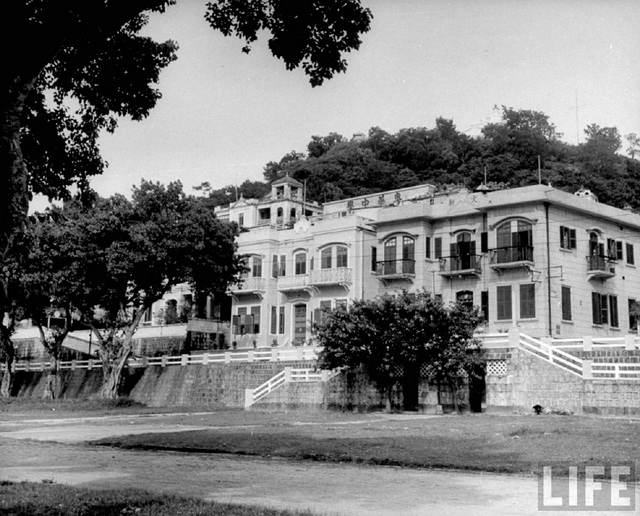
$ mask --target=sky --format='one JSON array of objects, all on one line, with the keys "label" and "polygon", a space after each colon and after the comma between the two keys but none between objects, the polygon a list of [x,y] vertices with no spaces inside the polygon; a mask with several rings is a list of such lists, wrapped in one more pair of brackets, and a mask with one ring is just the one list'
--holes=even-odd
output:
[{"label": "sky", "polygon": [[263,166],[293,150],[304,152],[312,136],[336,132],[348,138],[377,126],[391,133],[407,127],[434,127],[436,117],[451,118],[460,132],[485,121],[495,105],[546,113],[568,143],[576,143],[589,123],[617,127],[621,135],[640,132],[640,1],[630,0],[362,0],[374,15],[370,31],[362,36],[361,50],[347,54],[348,70],[315,89],[301,70],[289,71],[268,52],[266,36],[254,44],[251,54],[241,53],[243,41],[214,32],[204,20],[204,0],[180,0],[163,14],[153,15],[144,33],[158,40],[174,39],[179,44],[178,59],[162,72],[158,86],[163,96],[148,118],[138,123],[122,119],[114,135],[104,134],[99,143],[108,167],[103,175],[92,179],[92,185],[101,195],[126,194],[143,178],[164,183],[180,179],[187,191],[207,180],[215,189],[249,180],[263,180]]}]

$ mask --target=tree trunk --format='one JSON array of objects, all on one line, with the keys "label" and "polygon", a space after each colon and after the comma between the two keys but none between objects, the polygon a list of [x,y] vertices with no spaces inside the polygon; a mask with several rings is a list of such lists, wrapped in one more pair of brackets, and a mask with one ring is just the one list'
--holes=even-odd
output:
[{"label": "tree trunk", "polygon": [[58,395],[58,360],[52,356],[50,366],[48,373],[43,396],[42,399],[48,400],[52,400],[57,399]]},{"label": "tree trunk", "polygon": [[103,378],[104,382],[102,387],[101,394],[101,399],[116,399],[119,394],[119,389],[122,377],[122,373],[126,365],[128,359],[132,353],[132,349],[123,347],[118,355],[118,356],[110,361],[106,361],[101,352],[101,358],[103,362]]},{"label": "tree trunk", "polygon": [[0,398],[6,399],[11,397],[14,377],[13,364],[13,357],[7,357],[5,365],[4,372],[0,386]]},{"label": "tree trunk", "polygon": [[13,365],[15,357],[15,349],[10,337],[11,333],[11,328],[0,324],[1,341],[0,343],[2,355],[4,357],[5,363],[4,373],[0,385],[0,398],[8,398],[12,395],[12,391],[14,376],[14,372]]},{"label": "tree trunk", "polygon": [[387,413],[391,413],[392,411],[393,405],[392,401],[393,389],[393,385],[391,385],[387,387],[386,392],[387,393],[386,400],[385,409]]}]

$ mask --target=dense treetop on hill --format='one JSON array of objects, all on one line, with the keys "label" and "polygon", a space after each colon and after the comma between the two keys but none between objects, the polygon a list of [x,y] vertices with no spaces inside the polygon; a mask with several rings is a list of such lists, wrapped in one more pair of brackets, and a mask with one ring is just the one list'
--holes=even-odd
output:
[{"label": "dense treetop on hill", "polygon": [[264,168],[265,182],[247,181],[237,187],[229,186],[216,190],[208,190],[212,202],[217,205],[233,202],[240,193],[246,198],[262,197],[269,192],[268,183],[286,174],[300,181],[306,181],[307,199],[324,202],[425,183],[438,185],[457,184],[473,189],[482,184],[486,177],[489,182],[503,184],[507,188],[538,184],[538,158],[542,182],[572,193],[583,187],[592,190],[601,202],[622,208],[628,206],[640,211],[640,161],[633,158],[640,154],[640,139],[634,134],[626,135],[628,157],[618,154],[622,147],[622,138],[615,127],[601,127],[593,123],[585,129],[585,141],[579,145],[566,144],[545,113],[503,107],[503,122],[484,126],[481,137],[474,138],[458,131],[452,120],[438,118],[431,130],[424,127],[402,129],[393,135],[377,127],[371,128],[366,136],[349,140],[342,135],[331,133],[323,137],[313,135],[305,153],[292,151],[277,161],[271,161]]}]

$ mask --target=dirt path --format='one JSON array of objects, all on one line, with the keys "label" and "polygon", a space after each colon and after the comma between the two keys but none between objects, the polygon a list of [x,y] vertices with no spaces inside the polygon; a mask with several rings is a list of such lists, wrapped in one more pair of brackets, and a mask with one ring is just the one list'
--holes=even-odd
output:
[{"label": "dirt path", "polygon": [[[310,509],[320,514],[357,515],[448,516],[538,515],[537,479],[515,476],[379,467],[316,463],[207,454],[192,454],[165,452],[144,452],[88,446],[68,443],[137,431],[171,431],[196,429],[187,425],[161,425],[159,421],[128,426],[120,421],[105,420],[104,424],[77,420],[0,433],[0,480],[51,481],[94,488],[111,488],[134,487],[165,493],[173,493],[219,501],[254,504],[283,508]],[[44,442],[46,438],[64,441],[60,443]]]}]

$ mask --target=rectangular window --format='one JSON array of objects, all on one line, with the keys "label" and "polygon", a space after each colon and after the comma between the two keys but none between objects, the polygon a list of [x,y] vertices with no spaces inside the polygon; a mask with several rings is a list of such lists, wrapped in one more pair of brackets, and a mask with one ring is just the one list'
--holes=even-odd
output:
[{"label": "rectangular window", "polygon": [[253,326],[251,329],[250,333],[256,334],[260,334],[260,320],[261,308],[260,306],[256,306],[251,308],[251,315],[253,320],[252,322]]},{"label": "rectangular window", "polygon": [[[592,316],[593,324],[603,325],[609,323],[609,300],[607,295],[602,295],[592,291]],[[615,303],[616,323],[617,321],[617,298],[614,302]]]},{"label": "rectangular window", "polygon": [[371,248],[371,266],[370,270],[374,272],[377,270],[377,247],[373,246]]},{"label": "rectangular window", "polygon": [[240,316],[238,315],[233,315],[232,318],[232,331],[233,335],[238,335],[240,331],[239,327],[240,325]]},{"label": "rectangular window", "polygon": [[634,254],[634,245],[629,243],[626,243],[626,260],[627,264],[635,265]]},{"label": "rectangular window", "polygon": [[607,257],[612,260],[616,260],[616,241],[613,239],[608,238],[610,239],[607,239]]},{"label": "rectangular window", "polygon": [[571,291],[570,287],[562,286],[561,291],[562,320],[567,321],[572,321],[571,298]]},{"label": "rectangular window", "polygon": [[520,294],[520,319],[530,318],[534,318],[536,316],[535,307],[535,284],[525,284],[519,286]]},{"label": "rectangular window", "polygon": [[298,275],[302,275],[306,274],[306,253],[299,253],[295,255],[295,274]]},{"label": "rectangular window", "polygon": [[481,314],[485,322],[489,323],[489,292],[487,291],[482,291],[481,294]]},{"label": "rectangular window", "polygon": [[425,258],[430,259],[431,257],[431,239],[430,237],[426,237],[425,240]]},{"label": "rectangular window", "polygon": [[270,309],[271,314],[270,329],[270,334],[274,335],[277,331],[277,307],[275,306],[271,306],[271,311]]},{"label": "rectangular window", "polygon": [[346,310],[347,304],[347,299],[336,299],[335,302],[336,309],[338,307],[345,308]]},{"label": "rectangular window", "polygon": [[347,248],[342,246],[338,246],[336,254],[336,268],[344,268],[348,267],[348,255]]},{"label": "rectangular window", "polygon": [[576,249],[576,230],[564,226],[560,226],[560,247],[564,249]]},{"label": "rectangular window", "polygon": [[279,269],[279,276],[286,276],[286,255],[282,255],[280,256]]},{"label": "rectangular window", "polygon": [[285,307],[280,305],[279,310],[279,322],[278,333],[280,334],[284,334],[285,332]]},{"label": "rectangular window", "polygon": [[276,255],[272,255],[272,277],[274,278],[278,278],[279,272],[278,256]]},{"label": "rectangular window", "polygon": [[241,335],[245,334],[246,325],[247,309],[246,307],[239,307],[238,310],[238,318],[237,331],[234,333]]},{"label": "rectangular window", "polygon": [[252,263],[253,264],[252,269],[252,276],[255,277],[261,277],[262,275],[262,258],[259,256],[253,256]]},{"label": "rectangular window", "polygon": [[326,320],[326,311],[331,310],[332,305],[331,300],[323,300],[325,301],[320,301],[319,306],[319,310],[318,308],[315,315],[316,317],[315,322],[318,324],[323,324]]},{"label": "rectangular window", "polygon": [[239,215],[239,226],[242,227],[244,226],[244,215],[245,214],[241,213]]},{"label": "rectangular window", "polygon": [[610,326],[614,328],[618,328],[619,326],[618,305],[617,296],[613,295],[609,295],[609,320]]},{"label": "rectangular window", "polygon": [[497,320],[512,320],[512,295],[511,286],[498,286],[496,291],[497,297]]},{"label": "rectangular window", "polygon": [[434,240],[434,259],[438,259],[442,258],[442,238],[437,236]]},{"label": "rectangular window", "polygon": [[628,301],[629,325],[629,329],[632,331],[638,331],[638,321],[640,317],[640,305],[637,300],[629,298]]}]

